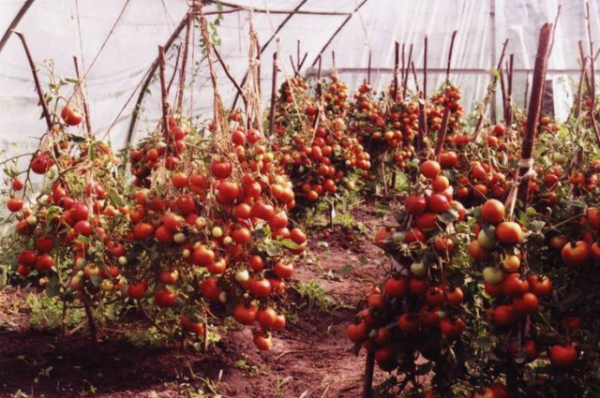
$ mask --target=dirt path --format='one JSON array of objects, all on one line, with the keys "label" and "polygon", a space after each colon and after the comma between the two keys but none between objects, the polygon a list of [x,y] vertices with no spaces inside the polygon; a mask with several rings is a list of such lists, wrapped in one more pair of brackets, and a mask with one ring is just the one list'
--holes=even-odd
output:
[{"label": "dirt path", "polygon": [[[206,354],[172,348],[137,347],[124,340],[110,339],[93,348],[85,337],[73,337],[65,342],[59,342],[54,333],[31,330],[28,326],[28,316],[20,312],[8,292],[0,292],[0,397],[26,397],[65,398],[84,396],[114,398],[219,397],[278,398],[342,398],[359,397],[365,353],[356,358],[346,337],[346,328],[354,315],[365,286],[380,274],[378,265],[383,259],[382,253],[363,237],[354,235],[355,243],[349,242],[352,237],[337,231],[327,238],[316,236],[311,241],[313,260],[298,267],[296,278],[315,291],[312,308],[305,304],[286,329],[275,336],[273,350],[267,353],[257,352],[252,343],[249,330],[227,332],[223,339]],[[371,206],[353,210],[354,218],[371,227],[378,222]],[[322,312],[318,306],[332,304],[336,309]],[[306,303],[297,296],[296,303]],[[378,373],[376,379],[384,376]]]}]

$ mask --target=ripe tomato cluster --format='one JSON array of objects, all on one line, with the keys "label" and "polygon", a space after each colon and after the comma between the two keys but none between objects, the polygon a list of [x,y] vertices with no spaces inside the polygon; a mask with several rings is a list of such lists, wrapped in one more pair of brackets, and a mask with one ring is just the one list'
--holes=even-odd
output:
[{"label": "ripe tomato cluster", "polygon": [[449,121],[447,127],[447,136],[449,137],[459,130],[461,121],[464,114],[464,110],[460,102],[462,95],[460,89],[456,86],[449,83],[442,87],[431,97],[430,102],[431,106],[427,110],[428,129],[435,131],[440,131],[444,112],[447,109],[450,113]]},{"label": "ripe tomato cluster", "polygon": [[290,257],[306,250],[307,238],[301,228],[291,228],[287,211],[295,206],[295,196],[291,185],[264,144],[265,139],[256,129],[245,130],[238,115],[232,115],[232,132],[225,140],[205,141],[202,133],[190,133],[181,120],[169,120],[172,130],[182,129],[183,146],[176,140],[166,140],[163,135],[152,136],[140,143],[131,156],[132,168],[149,170],[136,176],[137,189],[133,195],[135,206],[130,212],[131,229],[128,235],[131,243],[127,246],[136,257],[132,259],[131,276],[136,282],[130,285],[128,292],[131,298],[142,300],[152,297],[151,316],[180,320],[182,328],[188,332],[206,331],[207,313],[229,315],[243,325],[256,325],[254,341],[259,349],[269,350],[272,344],[270,332],[285,327],[285,317],[277,309],[277,300],[286,292],[286,282],[295,272]]},{"label": "ripe tomato cluster", "polygon": [[[68,126],[78,126],[84,117],[73,107],[67,105],[60,114],[65,124],[58,124],[46,135],[24,171],[10,170],[7,207],[16,228],[12,237],[16,275],[33,278],[46,285],[47,294],[65,302],[66,307],[83,305],[91,309],[110,301],[111,305],[126,306],[133,304],[163,332],[173,338],[199,337],[203,339],[230,315],[241,325],[254,326],[254,344],[263,351],[272,347],[271,332],[285,328],[285,316],[278,306],[287,291],[287,282],[294,274],[294,256],[302,254],[307,248],[307,235],[290,223],[287,212],[296,206],[294,188],[260,132],[243,126],[241,113],[232,113],[229,125],[216,130],[215,124],[198,130],[183,117],[172,116],[154,133],[142,140],[123,157],[116,157],[107,144],[68,132]],[[26,195],[31,186],[30,171],[45,177],[38,197]],[[131,167],[132,180],[123,172],[127,161]],[[89,311],[90,324],[94,324],[93,313]]]},{"label": "ripe tomato cluster", "polygon": [[419,190],[404,200],[404,211],[397,230],[379,229],[374,241],[393,258],[394,267],[382,286],[369,289],[366,299],[367,308],[358,314],[356,323],[349,326],[348,335],[353,342],[369,351],[374,351],[375,360],[382,369],[390,371],[397,369],[401,372],[414,370],[419,356],[432,360],[442,355],[459,340],[466,328],[466,324],[461,308],[466,295],[455,277],[456,271],[452,264],[455,246],[461,238],[461,233],[456,230],[455,225],[463,221],[467,213],[461,203],[453,200],[448,179],[442,173],[442,167],[437,161],[429,160],[421,163]]},{"label": "ripe tomato cluster", "polygon": [[369,157],[356,137],[349,134],[346,123],[346,111],[348,106],[346,86],[333,77],[331,83],[325,85],[321,103],[319,99],[310,97],[307,92],[307,84],[299,77],[294,77],[284,84],[280,90],[281,96],[276,109],[276,137],[272,147],[282,165],[293,183],[300,210],[314,207],[316,203],[321,203],[326,199],[330,201],[347,192],[354,192],[357,187],[357,171],[367,171],[371,167]]},{"label": "ripe tomato cluster", "polygon": [[[118,292],[123,282],[120,276],[124,251],[122,240],[126,222],[127,205],[123,201],[125,179],[117,173],[119,161],[107,144],[90,137],[86,138],[69,132],[67,127],[80,125],[82,117],[74,107],[68,105],[60,112],[65,125],[55,125],[52,131],[45,135],[38,150],[33,154],[27,170],[10,172],[8,209],[12,214],[7,221],[15,222],[15,234],[9,237],[16,260],[16,273],[22,277],[33,278],[46,286],[46,293],[51,297],[57,297],[67,303],[79,302],[91,306]],[[30,171],[44,177],[35,201],[27,192],[33,188],[30,178]],[[25,182],[20,179],[22,175],[27,175]]]}]

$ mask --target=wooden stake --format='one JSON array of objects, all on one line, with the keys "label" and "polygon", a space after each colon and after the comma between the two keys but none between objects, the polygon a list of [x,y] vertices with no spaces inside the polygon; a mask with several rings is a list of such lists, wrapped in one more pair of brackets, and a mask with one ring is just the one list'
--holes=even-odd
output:
[{"label": "wooden stake", "polygon": [[400,75],[402,87],[404,87],[404,80],[406,64],[405,53],[405,43],[402,43],[402,61]]},{"label": "wooden stake", "polygon": [[525,93],[524,98],[524,110],[527,110],[528,106],[528,99],[529,81],[529,74],[527,74],[526,77]]},{"label": "wooden stake", "polygon": [[429,37],[425,36],[424,41],[424,57],[423,78],[423,98],[426,99],[427,97],[427,73],[428,53],[428,38]]},{"label": "wooden stake", "polygon": [[277,51],[273,53],[273,67],[272,80],[271,101],[271,105],[269,119],[269,137],[272,137],[274,133],[275,114],[275,110],[277,90],[277,78],[278,68],[277,64],[278,60],[278,55]]},{"label": "wooden stake", "polygon": [[[578,42],[580,57],[583,61],[583,59],[587,59],[583,46],[583,41],[579,40]],[[589,90],[591,86],[591,84],[589,76],[586,70],[585,76],[586,88]]]},{"label": "wooden stake", "polygon": [[450,109],[446,107],[444,111],[441,127],[439,132],[435,150],[434,154],[436,159],[438,159],[442,151],[445,140],[446,135],[450,116]]},{"label": "wooden stake", "polygon": [[168,99],[168,93],[166,83],[166,79],[165,72],[166,68],[164,47],[159,46],[159,60],[161,93],[162,103],[162,118],[163,132],[166,142],[168,142],[170,138],[168,123],[169,106]]},{"label": "wooden stake", "polygon": [[332,66],[333,70],[336,70],[336,60],[335,51],[332,51]]},{"label": "wooden stake", "polygon": [[371,76],[372,58],[372,54],[371,50],[369,50],[368,59],[367,79],[367,84],[370,85],[371,83]]},{"label": "wooden stake", "polygon": [[27,42],[23,33],[17,31],[13,31],[20,39],[22,43],[32,72],[37,93],[38,93],[39,103],[43,111],[43,115],[46,121],[48,131],[51,131],[53,126],[50,113],[38,75],[36,67]]},{"label": "wooden stake", "polygon": [[[477,121],[476,124],[473,135],[473,141],[477,140],[480,130],[483,125],[484,116],[486,112],[488,104],[487,98],[482,108]],[[501,68],[504,57],[509,40],[507,38],[504,43],[499,61],[496,69],[498,72]],[[492,88],[491,99],[493,100],[497,83],[499,76],[499,72],[498,75],[493,73],[492,80]],[[494,101],[491,102],[494,103]]]},{"label": "wooden stake", "polygon": [[87,298],[82,299],[84,303],[84,307],[86,315],[88,321],[88,325],[93,344],[97,346],[98,340],[97,330],[96,326],[91,309],[90,305]]},{"label": "wooden stake", "polygon": [[451,63],[453,51],[454,44],[457,33],[456,29],[452,34],[451,39],[448,57],[447,67],[446,74],[446,84],[450,84],[450,79]]},{"label": "wooden stake", "polygon": [[398,41],[396,41],[395,44],[395,60],[393,72],[393,100],[395,103],[398,99],[397,95],[398,93],[398,83],[399,61],[400,45]]},{"label": "wooden stake", "polygon": [[262,91],[261,88],[261,62],[260,64],[261,57],[260,44],[258,40],[258,37],[256,37],[256,59],[258,63],[257,71],[257,75],[258,85],[257,85],[259,93],[259,98],[263,98],[261,96]]},{"label": "wooden stake", "polygon": [[507,134],[510,135],[512,124],[513,115],[512,106],[513,81],[514,77],[514,54],[511,54],[509,60],[507,71],[508,75],[507,88],[507,112],[505,116]]},{"label": "wooden stake", "polygon": [[318,99],[319,101],[322,96],[321,74],[322,68],[322,57],[323,56],[319,55],[318,62],[317,76],[316,95],[317,101]]},{"label": "wooden stake", "polygon": [[176,110],[177,114],[181,114],[183,107],[184,94],[186,73],[186,64],[188,59],[190,38],[195,11],[195,7],[188,11],[188,16],[186,28],[186,34],[185,38],[182,58],[181,63],[180,77],[177,98],[177,106]]},{"label": "wooden stake", "polygon": [[412,62],[411,65],[412,72],[415,84],[415,88],[417,93],[420,91],[418,81],[417,75],[415,67],[414,62]]},{"label": "wooden stake", "polygon": [[301,48],[301,44],[300,40],[297,40],[297,60],[296,69],[298,72],[299,73],[301,61],[300,58]]},{"label": "wooden stake", "polygon": [[247,99],[241,87],[237,82],[233,76],[231,74],[220,53],[215,45],[213,43],[212,47],[215,54],[225,73],[228,78],[232,83],[241,97],[245,105],[247,106]]},{"label": "wooden stake", "polygon": [[76,74],[78,81],[78,88],[81,94],[81,100],[83,105],[84,111],[85,120],[86,128],[88,136],[93,137],[92,126],[91,126],[89,106],[84,82],[81,79],[81,75],[80,73],[78,60],[75,56],[73,57]]},{"label": "wooden stake", "polygon": [[[412,61],[413,48],[413,44],[411,44],[409,48],[409,52],[408,56],[407,65],[405,72],[403,91],[403,98],[405,99],[407,95],[408,80],[409,72],[412,65],[413,72],[414,74],[414,64]],[[416,78],[416,73],[415,76],[415,82],[417,81]]]},{"label": "wooden stake", "polygon": [[424,141],[427,136],[427,122],[425,102],[425,98],[423,92],[419,92],[419,116],[418,114],[419,126],[417,140],[417,144],[416,148],[418,157],[422,157],[422,152],[425,148]]},{"label": "wooden stake", "polygon": [[548,59],[549,58],[553,28],[553,24],[544,24],[540,30],[538,49],[535,62],[530,101],[530,106],[528,112],[526,128],[522,148],[517,177],[517,181],[519,181],[518,196],[526,208],[527,195],[528,191],[529,181],[525,176],[533,167],[533,152],[536,133],[537,131],[542,104],[542,93],[545,82]]},{"label": "wooden stake", "polygon": [[587,58],[584,58],[583,60],[581,73],[578,86],[577,99],[576,98],[577,103],[576,112],[576,118],[579,118],[581,114],[582,103],[583,87],[584,80],[587,73]]},{"label": "wooden stake", "polygon": [[305,53],[302,59],[299,64],[298,69],[298,74],[300,74],[301,70],[307,59],[308,55],[308,53]]},{"label": "wooden stake", "polygon": [[298,76],[298,71],[293,58],[292,55],[289,55],[290,62],[294,75],[294,76]]},{"label": "wooden stake", "polygon": [[592,36],[591,29],[590,14],[589,7],[589,3],[586,3],[586,13],[588,36],[590,51],[590,64],[591,86],[588,87],[591,99],[591,105],[589,111],[593,130],[595,134],[599,144],[600,144],[600,131],[598,127],[595,115],[595,105],[596,101],[595,96],[596,89],[595,84],[595,69],[594,52]]},{"label": "wooden stake", "polygon": [[372,398],[372,387],[374,371],[375,359],[375,354],[373,349],[367,352],[365,371],[365,376],[363,388],[362,398]]}]

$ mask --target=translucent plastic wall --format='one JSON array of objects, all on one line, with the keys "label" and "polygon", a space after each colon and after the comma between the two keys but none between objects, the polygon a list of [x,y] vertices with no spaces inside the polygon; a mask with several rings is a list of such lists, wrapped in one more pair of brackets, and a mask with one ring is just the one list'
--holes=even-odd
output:
[{"label": "translucent plastic wall", "polygon": [[[430,70],[427,88],[429,96],[444,81],[451,32],[458,29],[454,51],[452,81],[463,89],[465,105],[468,111],[483,97],[489,80],[490,71],[497,61],[504,39],[509,39],[508,54],[515,54],[515,101],[522,104],[527,70],[532,69],[540,25],[554,20],[559,4],[562,8],[548,76],[555,81],[555,107],[559,116],[565,114],[572,92],[568,79],[578,79],[578,40],[588,47],[584,0],[233,0],[223,10],[254,7],[253,22],[263,47],[262,62],[262,91],[264,100],[268,100],[271,82],[271,61],[274,50],[280,49],[280,76],[292,73],[289,57],[296,58],[296,41],[301,40],[301,53],[308,53],[303,72],[314,76],[313,66],[322,49],[324,74],[332,67],[331,51],[335,51],[337,68],[342,78],[354,88],[365,79],[369,52],[372,53],[372,85],[380,90],[390,83],[394,59],[394,41],[414,45],[413,59],[418,70],[423,66],[423,37],[428,36],[428,66]],[[185,16],[189,4],[183,0],[0,0],[0,35],[4,34],[26,2],[31,4],[16,28],[25,34],[40,70],[43,83],[48,84],[49,75],[43,60],[52,60],[56,76],[74,76],[72,56],[77,56],[84,67],[91,106],[92,123],[97,136],[107,136],[117,148],[125,146],[141,87],[157,55],[157,46],[164,45]],[[0,138],[5,146],[13,143],[22,148],[35,146],[35,141],[45,130],[26,57],[17,36],[12,35],[0,51]],[[226,13],[217,29],[221,41],[220,50],[236,80],[241,83],[248,69],[248,10]],[[200,33],[195,32],[194,68],[189,68],[188,82],[193,82],[193,88],[188,88],[186,109],[193,109],[194,115],[211,116],[213,95],[208,72],[199,47]],[[142,110],[132,138],[137,139],[155,126],[160,107],[159,90],[155,80],[142,100]],[[231,107],[236,91],[218,65],[220,92],[227,107]],[[600,0],[590,1],[592,34],[600,48]],[[177,38],[169,54],[169,69],[167,74],[170,78],[177,48],[181,41]],[[207,14],[218,9],[214,3],[204,7]],[[210,15],[207,19],[214,21],[217,15]]]}]

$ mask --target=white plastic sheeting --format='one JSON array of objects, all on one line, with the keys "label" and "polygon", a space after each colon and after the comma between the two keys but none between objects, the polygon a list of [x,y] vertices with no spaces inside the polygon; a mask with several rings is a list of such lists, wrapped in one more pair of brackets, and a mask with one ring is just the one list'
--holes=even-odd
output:
[{"label": "white plastic sheeting", "polygon": [[[313,64],[321,50],[351,14],[351,18],[323,53],[323,70],[331,68],[331,50],[336,52],[336,65],[343,79],[354,88],[365,79],[369,49],[372,53],[372,84],[380,90],[390,83],[394,58],[394,41],[415,45],[414,58],[417,69],[423,66],[423,36],[429,37],[428,66],[431,70],[427,85],[430,96],[443,80],[451,33],[458,30],[454,51],[452,80],[464,90],[464,104],[468,110],[484,95],[489,79],[489,72],[497,61],[504,39],[509,38],[508,54],[515,53],[515,101],[521,104],[527,73],[523,70],[532,69],[540,25],[554,20],[559,3],[562,9],[550,64],[550,76],[555,79],[556,109],[564,109],[571,93],[568,78],[577,79],[579,39],[588,47],[585,19],[585,0],[368,0],[357,10],[364,0],[305,0],[299,12],[288,19],[288,14],[274,12],[294,10],[302,0],[232,0],[236,5],[274,11],[273,13],[255,12],[252,19],[262,45],[266,44],[279,26],[285,24],[263,53],[262,72],[262,93],[265,100],[269,98],[272,54],[279,47],[282,70],[288,75],[292,73],[289,56],[296,57],[296,42],[301,39],[302,53],[309,53],[303,71],[314,74]],[[74,76],[72,56],[78,56],[84,67],[91,108],[92,124],[97,135],[108,136],[116,147],[124,147],[141,83],[157,55],[157,46],[165,43],[186,14],[188,3],[184,0],[35,0],[16,28],[25,34],[40,70],[43,84],[47,84],[49,75],[42,65],[44,60],[53,59],[56,76]],[[0,140],[23,147],[30,146],[45,130],[26,57],[18,37],[12,35],[0,53]],[[248,68],[248,11],[224,14],[217,32],[222,42],[220,49],[234,77],[241,82]],[[195,69],[193,104],[187,103],[186,110],[193,106],[194,114],[211,115],[212,94],[206,62],[201,62],[200,33],[195,32],[195,61],[200,62]],[[135,140],[154,127],[160,109],[159,86],[153,82],[142,104],[143,110],[135,130]],[[4,34],[26,0],[0,0],[0,35]],[[231,106],[236,91],[218,64],[220,91],[226,106]],[[598,46],[600,42],[600,0],[592,0],[590,4],[593,37]],[[335,12],[337,15],[315,15],[315,11]],[[205,6],[206,12],[217,10],[216,4]],[[170,67],[174,62],[175,45],[171,50]],[[192,82],[191,72],[186,81]]]}]

